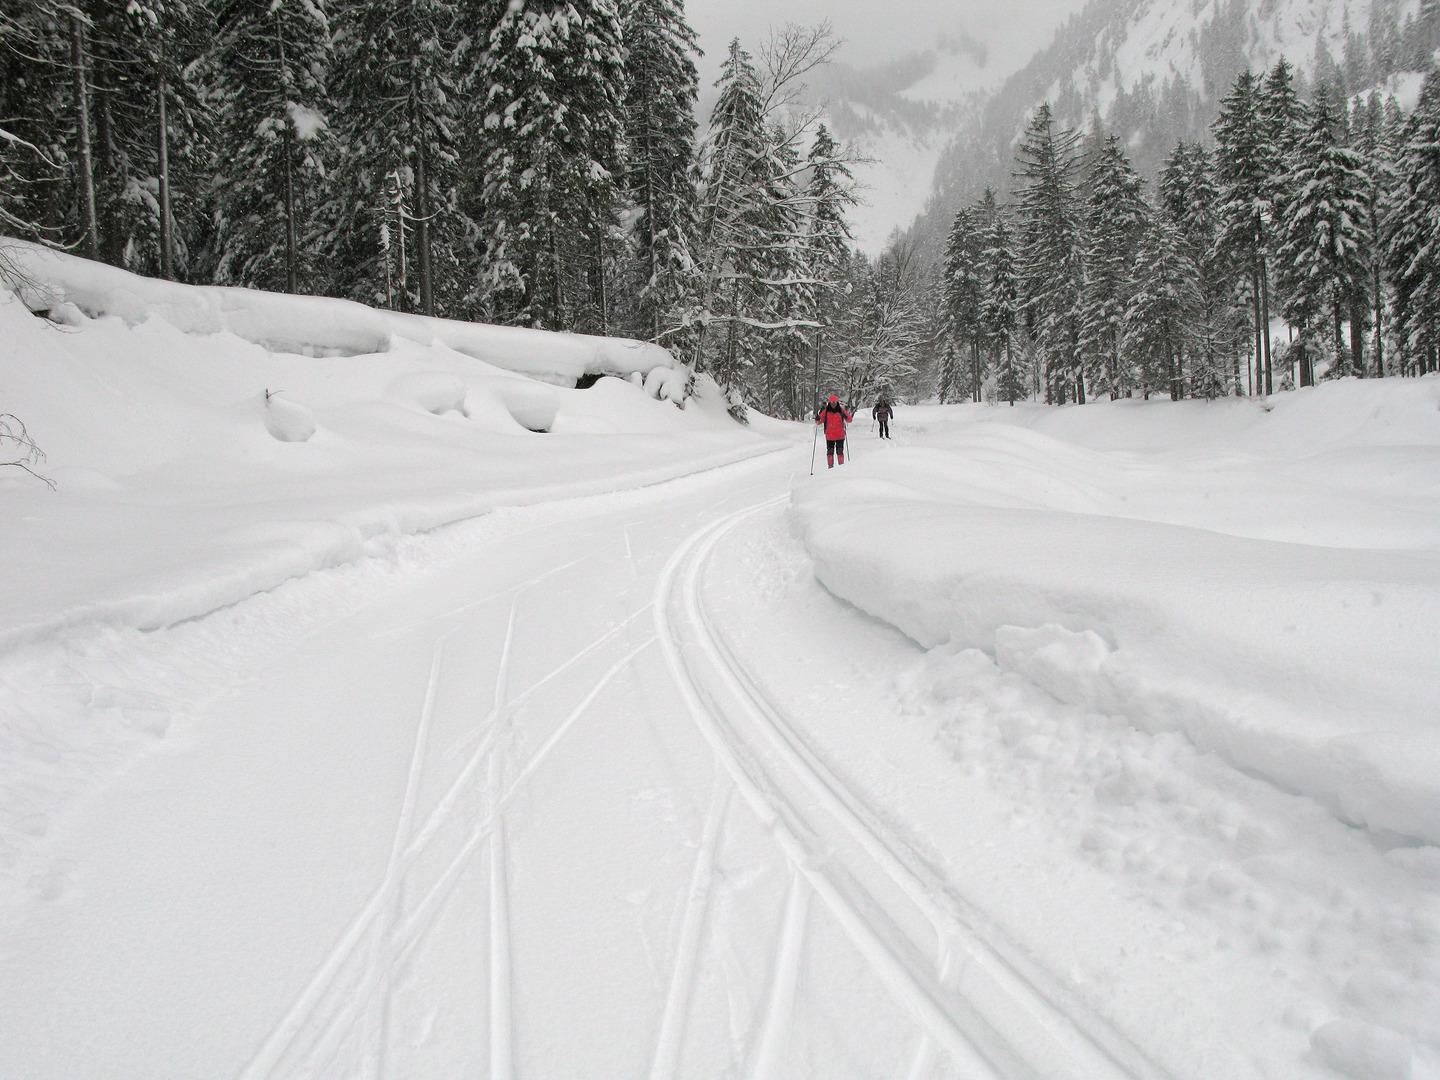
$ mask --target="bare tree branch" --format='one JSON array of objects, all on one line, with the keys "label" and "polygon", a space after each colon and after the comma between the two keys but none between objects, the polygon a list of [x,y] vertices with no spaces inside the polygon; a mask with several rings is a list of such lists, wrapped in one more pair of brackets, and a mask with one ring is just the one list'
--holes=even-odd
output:
[{"label": "bare tree branch", "polygon": [[[0,467],[16,467],[46,484],[52,491],[57,488],[54,481],[36,471],[36,466],[42,466],[47,457],[31,437],[25,424],[12,413],[0,413]],[[10,456],[12,460],[3,460]]]}]

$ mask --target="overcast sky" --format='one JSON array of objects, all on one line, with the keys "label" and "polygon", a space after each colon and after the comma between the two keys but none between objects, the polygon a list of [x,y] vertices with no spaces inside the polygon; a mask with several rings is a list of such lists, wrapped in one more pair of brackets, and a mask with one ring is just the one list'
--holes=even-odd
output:
[{"label": "overcast sky", "polygon": [[1007,74],[1050,38],[1066,15],[1083,7],[1082,0],[910,0],[687,0],[687,12],[707,55],[701,67],[706,82],[712,81],[729,39],[738,35],[752,52],[771,26],[792,22],[812,24],[828,19],[846,44],[840,58],[858,66],[892,58],[904,52],[932,47],[939,32],[966,33],[994,51],[995,67]]}]

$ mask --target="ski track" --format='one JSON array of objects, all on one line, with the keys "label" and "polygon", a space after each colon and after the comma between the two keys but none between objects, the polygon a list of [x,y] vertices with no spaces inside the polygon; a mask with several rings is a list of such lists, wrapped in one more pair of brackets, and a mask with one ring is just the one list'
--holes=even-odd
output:
[{"label": "ski track", "polygon": [[728,774],[717,768],[709,807],[698,845],[685,905],[671,978],[662,1013],[649,1075],[650,1080],[669,1080],[676,1075],[683,1043],[685,1026],[698,968],[697,960],[714,877],[716,850],[734,788]]},{"label": "ski track", "polygon": [[[324,1021],[328,995],[367,934],[387,910],[398,884],[453,816],[480,765],[484,763],[498,736],[498,710],[493,707],[481,724],[487,731],[452,783],[323,960],[302,991],[238,1075],[243,1080],[254,1080],[274,1076],[296,1053],[313,1062],[357,1008],[364,1008],[368,997],[361,986],[360,1000],[344,1004],[345,982],[338,986],[342,1005]],[[494,821],[532,773],[614,677],[655,641],[652,635],[607,669],[551,736],[531,758],[489,814],[468,836],[452,859],[393,936],[392,966],[402,965],[439,918],[455,882],[477,848],[491,835]],[[544,686],[619,635],[648,610],[648,603],[602,634],[507,703],[511,712]],[[303,1031],[322,1020],[320,1033],[306,1047],[299,1045]]]},{"label": "ski track", "polygon": [[[929,1068],[938,1047],[965,1073],[981,1077],[1054,1076],[1059,1065],[1066,1075],[1092,1080],[1125,1077],[1161,1078],[1167,1075],[1125,1037],[1086,1009],[1051,975],[1026,959],[933,872],[916,869],[919,861],[831,771],[757,685],[710,622],[700,590],[707,561],[720,539],[744,520],[781,502],[783,496],[726,514],[693,533],[672,556],[657,585],[653,608],[657,634],[668,666],[694,720],[750,806],[795,869],[819,897],[900,1004],[916,1018],[923,1031],[909,1070],[916,1077]],[[921,955],[928,951],[882,914],[885,910],[829,848],[812,849],[801,837],[822,835],[838,827],[932,927],[934,964],[930,971],[896,946],[897,939]],[[822,813],[804,809],[785,793],[798,783]],[[964,998],[949,984],[955,981],[956,950],[964,947]],[[764,766],[754,740],[762,744],[784,772]]]},{"label": "ski track", "polygon": [[784,1080],[784,1060],[802,962],[811,891],[804,874],[792,872],[782,917],[781,929],[772,966],[772,975],[751,1075],[754,1080]]},{"label": "ski track", "polygon": [[440,636],[433,649],[432,660],[403,797],[389,856],[384,880],[394,880],[391,906],[382,931],[375,934],[376,949],[372,955],[371,970],[383,985],[380,989],[380,1011],[373,1063],[373,1076],[386,1077],[392,1021],[394,936],[403,913],[405,892],[403,876],[399,876],[398,867],[404,846],[408,843],[426,754],[446,643],[459,629],[454,627]]},{"label": "ski track", "polygon": [[[505,823],[498,804],[493,814],[495,824],[490,841],[489,911],[490,972],[489,1029],[491,1080],[511,1080],[514,1074],[512,1045],[514,1026],[512,1002],[512,948],[509,911],[508,858]],[[509,663],[515,625],[517,595],[511,602],[504,647],[496,678],[492,712],[497,716],[496,725],[510,726],[510,713],[507,707]],[[503,783],[500,753],[489,754],[487,769],[487,790],[495,799]]]}]

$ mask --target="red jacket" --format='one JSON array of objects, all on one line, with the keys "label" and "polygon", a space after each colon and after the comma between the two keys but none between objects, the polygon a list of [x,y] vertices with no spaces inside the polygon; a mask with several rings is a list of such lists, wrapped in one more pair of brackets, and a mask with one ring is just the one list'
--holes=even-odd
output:
[{"label": "red jacket", "polygon": [[826,440],[840,440],[846,438],[846,424],[852,420],[853,416],[843,404],[835,403],[828,403],[816,413],[816,423],[820,423],[823,417]]}]

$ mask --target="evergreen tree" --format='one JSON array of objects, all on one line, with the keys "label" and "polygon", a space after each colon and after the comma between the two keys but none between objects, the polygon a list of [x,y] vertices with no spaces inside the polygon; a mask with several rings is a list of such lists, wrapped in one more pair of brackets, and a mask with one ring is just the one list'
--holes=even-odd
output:
[{"label": "evergreen tree", "polygon": [[1221,243],[1232,265],[1240,271],[1248,284],[1253,334],[1250,386],[1252,394],[1274,388],[1269,327],[1269,287],[1273,221],[1275,214],[1273,177],[1280,168],[1280,160],[1267,135],[1262,115],[1260,82],[1247,70],[1238,76],[1231,91],[1222,102],[1214,128],[1216,177],[1220,191]]},{"label": "evergreen tree", "polygon": [[[66,138],[77,95],[66,79],[68,26],[72,25],[83,35],[83,19],[65,15],[57,1],[45,0],[34,3],[0,0],[0,231],[33,240],[67,241],[77,237],[75,226],[81,215],[67,204],[67,179],[79,172],[80,146]],[[84,252],[95,257],[92,198],[88,228],[80,235],[90,237]],[[82,75],[78,100],[82,111],[89,102]]]},{"label": "evergreen tree", "polygon": [[[1196,395],[1208,398],[1224,395],[1229,381],[1238,389],[1238,341],[1233,330],[1243,321],[1233,307],[1233,271],[1221,242],[1219,196],[1210,155],[1200,145],[1180,143],[1167,162],[1160,179],[1160,195],[1165,214],[1177,230],[1182,258],[1187,266],[1194,306],[1186,337],[1192,354],[1189,369],[1189,388]],[[1226,368],[1234,366],[1233,383]]]},{"label": "evergreen tree", "polygon": [[[1352,127],[1352,145],[1359,157],[1364,175],[1364,214],[1360,255],[1364,263],[1364,281],[1352,299],[1349,314],[1351,338],[1351,367],[1356,374],[1382,376],[1384,372],[1385,292],[1383,261],[1384,236],[1383,227],[1384,210],[1394,188],[1394,166],[1385,135],[1385,110],[1378,93],[1372,93],[1363,105],[1357,104],[1355,121]],[[1367,364],[1364,353],[1364,339],[1367,326],[1373,330],[1371,353],[1373,362]]]},{"label": "evergreen tree", "polygon": [[[980,316],[981,292],[981,212],[993,212],[993,194],[987,190],[989,211],[968,207],[962,208],[955,216],[946,245],[944,268],[944,289],[947,338],[962,345],[968,355],[969,377],[967,381],[972,402],[980,402],[983,373],[981,354],[983,331]],[[958,384],[952,384],[952,390],[958,390]]]},{"label": "evergreen tree", "polygon": [[1417,374],[1440,370],[1440,73],[1431,72],[1426,78],[1418,104],[1406,124],[1404,141],[1396,160],[1396,190],[1386,218],[1386,263],[1395,292],[1394,317],[1400,347],[1402,371]]},{"label": "evergreen tree", "polygon": [[[712,112],[710,133],[701,151],[700,171],[701,213],[699,245],[703,262],[699,301],[701,325],[695,352],[696,369],[709,370],[725,389],[739,388],[751,360],[742,321],[759,321],[744,309],[743,281],[760,276],[759,258],[771,242],[766,202],[770,147],[758,75],[748,53],[734,40],[717,82],[720,93]],[[711,342],[710,328],[718,322],[724,325],[723,341]]]},{"label": "evergreen tree", "polygon": [[1125,315],[1123,340],[1126,360],[1138,371],[1144,396],[1163,385],[1175,400],[1181,397],[1184,381],[1183,360],[1185,329],[1195,307],[1193,280],[1182,251],[1183,240],[1176,226],[1162,213],[1153,214],[1132,263],[1130,300]]},{"label": "evergreen tree", "polygon": [[682,304],[694,291],[694,240],[697,208],[692,176],[698,77],[694,59],[698,54],[694,32],[686,20],[682,0],[629,0],[623,15],[626,78],[625,123],[628,151],[624,163],[625,192],[638,213],[633,231],[639,279],[636,336],[657,341],[683,321]]},{"label": "evergreen tree", "polygon": [[1363,236],[1365,177],[1360,156],[1340,142],[1338,112],[1324,89],[1313,104],[1310,124],[1299,150],[1298,167],[1292,172],[1292,194],[1286,199],[1279,258],[1286,301],[1285,316],[1299,331],[1300,386],[1313,384],[1316,358],[1322,353],[1324,315],[1330,313],[1337,373],[1348,372],[1341,327],[1352,298],[1363,286],[1366,271],[1360,251]]},{"label": "evergreen tree", "polygon": [[806,250],[806,262],[812,297],[811,315],[819,325],[816,330],[816,365],[822,364],[826,340],[835,336],[845,301],[844,291],[850,264],[850,252],[853,239],[847,219],[848,210],[855,204],[852,173],[840,155],[840,148],[824,124],[818,127],[807,161],[809,173],[807,193],[809,223]]},{"label": "evergreen tree", "polygon": [[95,160],[98,245],[102,259],[135,272],[166,277],[191,276],[192,241],[203,230],[205,178],[213,171],[208,116],[190,72],[204,45],[203,7],[189,0],[129,0],[123,5],[91,0],[82,6],[90,24],[88,60],[96,146]]},{"label": "evergreen tree", "polygon": [[[1294,189],[1292,173],[1299,167],[1301,152],[1300,146],[1308,121],[1307,111],[1299,95],[1293,69],[1283,56],[1268,73],[1261,87],[1259,99],[1259,109],[1263,139],[1273,157],[1268,180],[1272,225],[1277,231],[1287,212],[1287,201]],[[1273,372],[1267,372],[1265,390],[1267,394],[1273,391]],[[1288,310],[1288,297],[1279,296],[1281,311]],[[1261,296],[1268,322],[1269,296]],[[1277,250],[1281,240],[1277,235],[1272,242],[1272,250]],[[1283,291],[1283,279],[1277,275],[1276,285]]]},{"label": "evergreen tree", "polygon": [[985,232],[981,256],[984,269],[982,282],[981,321],[986,338],[996,351],[996,394],[1011,405],[1025,397],[1025,374],[1018,358],[1017,338],[1021,331],[1022,307],[1019,270],[1011,231],[1006,219],[1006,212],[998,208]]},{"label": "evergreen tree", "polygon": [[1020,168],[1016,193],[1018,250],[1026,313],[1043,359],[1046,402],[1064,403],[1071,395],[1082,404],[1085,399],[1084,373],[1081,364],[1080,339],[1083,262],[1080,203],[1075,186],[1079,166],[1077,134],[1064,128],[1057,131],[1049,105],[1041,106],[1029,123],[1016,157]]},{"label": "evergreen tree", "polygon": [[1086,273],[1081,320],[1080,345],[1090,383],[1105,386],[1113,400],[1128,392],[1133,384],[1121,364],[1123,317],[1129,291],[1131,262],[1146,224],[1147,210],[1142,194],[1142,182],[1131,166],[1115,135],[1107,136],[1091,161],[1086,186]]},{"label": "evergreen tree", "polygon": [[335,108],[342,160],[322,211],[326,223],[320,251],[334,271],[328,288],[353,299],[432,314],[454,310],[460,287],[458,275],[462,230],[457,194],[459,166],[456,143],[460,106],[455,69],[456,10],[452,0],[418,0],[398,6],[381,0],[340,0],[341,29],[336,40]]},{"label": "evergreen tree", "polygon": [[331,109],[326,88],[330,51],[330,30],[323,0],[234,0],[217,26],[218,50],[216,108],[222,122],[216,191],[219,219],[217,282],[293,293],[314,291],[314,225],[309,216],[325,180],[327,160],[331,155],[328,122]]}]

